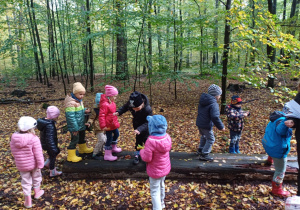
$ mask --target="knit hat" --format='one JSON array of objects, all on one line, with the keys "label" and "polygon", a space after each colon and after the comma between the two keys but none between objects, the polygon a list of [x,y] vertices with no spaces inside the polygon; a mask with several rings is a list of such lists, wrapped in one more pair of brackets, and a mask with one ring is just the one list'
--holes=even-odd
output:
[{"label": "knit hat", "polygon": [[138,107],[144,102],[142,96],[140,92],[136,91],[132,93],[131,94],[129,100],[130,104],[128,105],[133,108]]},{"label": "knit hat", "polygon": [[28,116],[24,116],[20,118],[18,122],[18,128],[21,129],[19,130],[24,132],[29,130],[35,127],[36,127],[37,123],[37,121],[33,118]]},{"label": "knit hat", "polygon": [[75,94],[79,92],[86,92],[85,88],[84,87],[80,82],[77,82],[73,84],[73,94]]},{"label": "knit hat", "polygon": [[217,96],[222,95],[222,90],[218,85],[212,84],[208,89],[208,94],[212,95],[213,96]]},{"label": "knit hat", "polygon": [[46,114],[47,112],[47,119],[53,119],[57,118],[60,114],[60,110],[55,106],[49,106],[47,109]]},{"label": "knit hat", "polygon": [[231,97],[231,104],[233,105],[242,104],[242,99],[237,95],[235,95]]},{"label": "knit hat", "polygon": [[150,135],[155,136],[162,136],[166,134],[167,126],[167,122],[165,117],[161,115],[154,115],[152,116],[147,116],[148,126]]},{"label": "knit hat", "polygon": [[115,89],[115,87],[110,85],[106,85],[105,88],[105,92],[106,96],[110,96],[108,97],[118,95],[118,91],[116,87]]},{"label": "knit hat", "polygon": [[102,93],[96,93],[95,100],[95,104],[98,108],[100,100]]}]

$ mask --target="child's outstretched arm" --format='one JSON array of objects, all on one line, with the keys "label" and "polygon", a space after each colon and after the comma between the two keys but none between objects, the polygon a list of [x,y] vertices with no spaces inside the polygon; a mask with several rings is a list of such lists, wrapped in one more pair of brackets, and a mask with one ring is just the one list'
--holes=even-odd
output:
[{"label": "child's outstretched arm", "polygon": [[140,155],[143,161],[146,162],[151,162],[152,160],[153,152],[152,152],[150,143],[147,141],[146,141],[144,149],[141,149],[140,151]]},{"label": "child's outstretched arm", "polygon": [[129,101],[126,103],[116,111],[118,114],[117,116],[120,116],[129,110]]},{"label": "child's outstretched arm", "polygon": [[278,121],[275,129],[276,133],[277,133],[282,136],[285,136],[290,135],[292,134],[287,131],[292,130],[287,126],[285,124],[285,120],[281,120],[280,122]]}]

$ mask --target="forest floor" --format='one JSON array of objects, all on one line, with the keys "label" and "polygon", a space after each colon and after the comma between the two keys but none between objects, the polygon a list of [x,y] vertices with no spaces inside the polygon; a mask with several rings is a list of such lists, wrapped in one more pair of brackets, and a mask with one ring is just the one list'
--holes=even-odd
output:
[{"label": "forest floor", "polygon": [[[152,209],[151,199],[148,180],[135,180],[131,179],[115,180],[70,180],[63,176],[50,179],[48,170],[42,169],[43,179],[42,188],[46,191],[41,200],[33,200],[33,208],[38,209]],[[273,197],[270,193],[271,188],[271,182],[236,180],[232,181],[220,180],[199,180],[187,181],[166,179],[166,209],[284,209],[285,198]],[[212,81],[206,80],[197,80],[195,84],[190,81],[177,84],[177,97],[175,101],[174,84],[169,82],[152,84],[152,97],[150,97],[149,85],[137,86],[137,90],[147,95],[152,102],[152,107],[154,114],[161,114],[165,116],[168,122],[168,132],[172,138],[172,151],[195,152],[198,146],[200,136],[195,123],[199,98],[202,92],[206,92]],[[0,104],[0,115],[1,119],[0,130],[0,155],[1,159],[0,172],[0,209],[18,209],[23,208],[24,199],[21,186],[19,173],[15,166],[9,145],[11,134],[17,130],[17,122],[22,115],[31,116],[36,119],[46,116],[42,102],[28,104],[24,103]],[[227,92],[227,104],[229,104],[231,96],[237,94],[245,101],[253,99],[259,99],[243,105],[243,109],[251,112],[250,116],[246,118],[245,125],[240,145],[240,149],[243,154],[260,154],[265,153],[261,143],[270,112],[282,109],[282,105],[275,102],[276,97],[272,95],[268,89],[256,89],[246,85],[247,88],[239,93]],[[49,88],[31,79],[24,90],[31,93],[19,98],[9,95],[13,90],[18,89],[13,84],[3,86],[0,95],[0,102],[5,99],[40,100],[64,98],[65,96],[62,83],[51,79],[53,85]],[[88,90],[83,102],[86,108],[93,109],[95,92],[104,92],[104,84],[110,84],[116,86],[120,92],[117,102],[117,107],[121,106],[127,101],[132,90],[133,80],[124,87],[124,82],[106,82],[97,77],[95,81],[96,86],[94,94]],[[119,117],[120,126],[120,138],[119,145],[123,150],[134,151],[135,137],[133,131],[130,112]],[[212,153],[228,153],[229,137],[229,130],[222,132],[215,129],[216,141],[213,147]],[[64,134],[59,130],[58,135],[61,152],[57,158],[57,166],[60,170],[67,157],[67,149],[70,139],[69,133]],[[46,102],[48,104],[57,106],[61,111],[61,115],[58,121],[58,127],[64,126],[65,118],[63,100]],[[86,137],[89,145],[93,147],[96,143],[96,138],[93,133],[87,133]],[[296,194],[296,186],[294,182],[284,183],[284,187],[292,193]],[[296,155],[296,142],[293,136],[291,154]],[[67,84],[68,94],[71,90],[73,81]],[[222,119],[226,125],[226,116],[221,115]],[[236,81],[228,81],[236,84],[240,83]],[[78,76],[77,81],[82,81]]]}]

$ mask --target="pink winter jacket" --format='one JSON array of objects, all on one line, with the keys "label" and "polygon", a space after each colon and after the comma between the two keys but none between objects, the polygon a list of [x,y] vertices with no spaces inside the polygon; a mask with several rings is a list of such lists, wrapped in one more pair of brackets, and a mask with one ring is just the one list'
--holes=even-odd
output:
[{"label": "pink winter jacket", "polygon": [[44,158],[41,145],[40,140],[37,136],[31,133],[19,133],[17,132],[12,134],[10,143],[11,151],[14,157],[16,166],[19,171],[30,171],[37,168],[42,169],[44,166]]},{"label": "pink winter jacket", "polygon": [[152,178],[159,178],[165,176],[169,173],[171,169],[171,165],[169,151],[171,150],[172,144],[171,137],[167,134],[163,136],[149,136],[145,144],[145,145],[144,149],[140,150],[140,155],[143,161],[147,162],[147,174]]}]

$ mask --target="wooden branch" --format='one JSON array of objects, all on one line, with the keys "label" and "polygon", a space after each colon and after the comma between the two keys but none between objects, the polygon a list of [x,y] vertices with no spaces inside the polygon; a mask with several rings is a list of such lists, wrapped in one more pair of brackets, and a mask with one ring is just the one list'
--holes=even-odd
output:
[{"label": "wooden branch", "polygon": [[5,104],[20,103],[25,103],[29,104],[34,103],[39,103],[43,102],[56,101],[64,100],[66,98],[61,98],[57,99],[53,99],[39,100],[27,100],[11,99],[2,99],[0,100],[0,104]]}]

